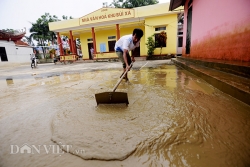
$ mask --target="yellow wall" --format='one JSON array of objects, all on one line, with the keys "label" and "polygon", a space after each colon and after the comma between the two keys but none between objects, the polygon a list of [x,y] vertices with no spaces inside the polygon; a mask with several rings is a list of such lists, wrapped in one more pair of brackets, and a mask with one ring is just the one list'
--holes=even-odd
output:
[{"label": "yellow wall", "polygon": [[[117,39],[108,40],[108,36],[116,36],[116,30],[114,29],[110,29],[112,30],[97,30],[95,31],[96,43],[96,51],[99,52],[101,51],[100,46],[101,43],[105,43],[106,47],[106,52],[109,52],[109,48],[108,41],[113,41]],[[114,57],[116,56],[114,52],[113,53],[97,54],[96,57],[99,58],[103,58]]]},{"label": "yellow wall", "polygon": [[[162,54],[176,54],[177,48],[177,17],[176,13],[171,15],[162,16],[147,18],[145,20],[145,25],[142,24],[129,26],[124,25],[120,25],[120,35],[121,37],[128,34],[132,34],[134,28],[140,28],[144,31],[144,35],[141,40],[140,51],[140,56],[147,56],[147,47],[145,43],[147,42],[147,38],[155,33],[158,33],[162,31],[155,32],[155,28],[158,27],[166,26],[167,40],[167,46],[162,48]],[[96,33],[96,40],[97,52],[100,52],[100,43],[105,43],[106,45],[106,50],[109,51],[108,48],[108,36],[116,36],[116,29],[104,30],[100,29],[102,28],[97,28]],[[92,36],[91,32],[87,33],[84,33],[80,34],[81,45],[84,59],[89,59],[88,52],[87,38],[92,38]],[[98,54],[98,58],[104,58],[113,57],[117,56],[113,53],[109,53],[111,54],[101,54],[103,55]],[[156,55],[160,54],[160,48],[156,48],[154,52],[155,56]]]},{"label": "yellow wall", "polygon": [[[101,43],[105,43],[106,47],[106,52],[109,52],[108,40],[108,36],[116,36],[116,30],[114,29],[110,29],[112,30],[97,30],[95,31],[96,45],[96,51],[99,52],[100,52],[100,45]],[[88,42],[87,39],[92,38],[92,33],[90,32],[88,33],[82,33],[80,36],[81,43],[81,47],[83,55],[83,59],[89,59],[88,43],[92,43],[93,42]],[[115,54],[113,53],[109,53],[111,54],[101,54],[103,55],[98,54],[98,58],[102,58],[115,57]]]},{"label": "yellow wall", "polygon": [[87,33],[81,33],[80,36],[81,46],[83,57],[83,59],[89,59],[88,47],[88,43],[87,39],[92,38],[92,36],[91,32]]},{"label": "yellow wall", "polygon": [[[157,33],[161,32],[162,31],[158,31],[156,32],[155,29],[157,27],[161,27],[166,26],[167,40],[167,46],[162,48],[162,54],[166,54],[170,53],[172,54],[176,54],[177,46],[177,15],[175,14],[172,15],[162,16],[147,18],[145,20],[145,31],[146,37],[145,35],[146,40],[147,38],[155,33]],[[154,52],[154,54],[160,54],[160,48],[156,48]],[[147,46],[146,49],[147,51]]]},{"label": "yellow wall", "polygon": [[159,15],[171,13],[173,12],[168,10],[169,8],[169,3],[160,3],[162,4],[158,4],[145,6],[134,8],[135,10],[135,17],[145,17],[150,16]]},{"label": "yellow wall", "polygon": [[[141,24],[135,25],[136,24],[129,25],[123,24],[125,25],[120,25],[120,35],[121,37],[125,35],[132,34],[134,28],[140,28],[144,31],[144,35],[141,39],[140,50],[140,56],[147,56],[147,47],[145,43],[147,42],[147,38],[155,33],[158,33],[162,31],[155,31],[155,28],[158,27],[166,26],[167,40],[167,46],[162,48],[162,54],[176,54],[177,48],[177,15],[175,14],[171,14],[173,15],[160,16],[148,18],[145,19],[145,24]],[[113,25],[113,28],[108,27],[110,28],[106,29],[101,27],[96,27],[95,33],[96,41],[97,52],[100,52],[100,45],[101,43],[105,43],[106,47],[106,51],[109,52],[108,41],[108,36],[117,36],[116,33],[115,25]],[[92,38],[92,35],[91,28],[89,28],[89,32],[84,32],[80,33],[81,46],[83,55],[83,59],[89,59],[88,43],[87,40],[88,38]],[[116,53],[105,53],[103,54],[98,54],[97,57],[99,58],[103,58],[116,57]],[[160,54],[160,48],[156,48],[154,52],[154,56]]]},{"label": "yellow wall", "polygon": [[[105,43],[106,47],[106,51],[109,52],[108,41],[108,36],[117,36],[116,33],[116,29],[104,30],[97,30],[99,29],[95,30],[96,44],[96,51],[99,52],[100,52],[100,45],[101,43]],[[80,35],[82,54],[83,52],[83,59],[89,59],[88,47],[88,43],[87,39],[92,38],[92,33],[90,32],[86,33],[81,33]],[[132,26],[134,27],[121,27],[120,30],[120,35],[121,37],[125,35],[132,34],[134,28],[140,28],[144,31],[145,31],[143,26],[136,26],[138,27]],[[144,35],[141,39],[141,43],[140,52],[141,56],[147,54],[146,52],[145,41],[145,37]],[[116,54],[114,53],[105,53],[103,54],[98,54],[98,58],[103,58],[116,57]]]},{"label": "yellow wall", "polygon": [[[116,30],[114,29],[112,30],[99,30],[101,31],[96,30],[95,32],[96,38],[96,42],[97,52],[100,52],[100,45],[101,43],[105,43],[106,47],[106,52],[109,52],[108,42],[109,40],[108,41],[108,36],[116,36]],[[117,40],[115,39],[114,39],[112,40]]]}]

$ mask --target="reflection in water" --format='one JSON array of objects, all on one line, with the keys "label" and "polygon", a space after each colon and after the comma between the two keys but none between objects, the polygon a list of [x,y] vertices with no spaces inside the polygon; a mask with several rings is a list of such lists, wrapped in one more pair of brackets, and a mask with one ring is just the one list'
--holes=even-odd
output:
[{"label": "reflection in water", "polygon": [[7,78],[6,81],[7,85],[11,85],[14,84],[13,79],[11,78]]},{"label": "reflection in water", "polygon": [[[123,166],[226,166],[249,166],[250,144],[250,135],[248,132],[250,128],[248,121],[250,119],[249,110],[249,106],[244,105],[238,101],[222,93],[205,82],[184,70],[177,70],[175,66],[162,66],[155,68],[145,68],[141,70],[132,70],[129,74],[130,82],[123,82],[118,86],[118,91],[127,91],[130,104],[127,108],[121,105],[105,105],[96,107],[96,103],[94,97],[94,93],[104,92],[113,87],[119,78],[121,72],[116,70],[110,71],[97,71],[80,75],[81,82],[77,81],[77,77],[72,87],[69,87],[70,94],[67,94],[67,98],[62,98],[61,104],[70,104],[65,108],[61,108],[52,121],[52,140],[60,144],[63,140],[67,144],[74,145],[75,148],[80,148],[86,151],[84,155],[77,155],[83,159],[116,160],[121,160]],[[79,89],[71,89],[75,86],[82,88],[79,95]],[[68,101],[68,99],[81,99],[82,104],[77,100]],[[74,74],[68,74],[67,77],[72,78]],[[70,150],[72,154],[74,149]]]},{"label": "reflection in water", "polygon": [[184,70],[183,71],[179,71],[178,74],[178,79],[181,87],[188,89],[195,90],[197,90],[201,92],[206,94],[210,94],[214,92],[214,90],[211,85],[207,84],[203,81],[201,81],[201,79],[194,77],[192,76],[194,75]]}]

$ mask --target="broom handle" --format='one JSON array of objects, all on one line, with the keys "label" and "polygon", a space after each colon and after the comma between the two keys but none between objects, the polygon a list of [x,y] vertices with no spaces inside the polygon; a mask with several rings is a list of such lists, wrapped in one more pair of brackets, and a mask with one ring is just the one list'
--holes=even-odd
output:
[{"label": "broom handle", "polygon": [[[125,75],[127,74],[128,70],[127,68],[126,70],[121,77],[114,87],[112,92],[116,92],[115,91],[122,80]],[[131,62],[130,67],[131,68],[133,64],[133,62]]]}]

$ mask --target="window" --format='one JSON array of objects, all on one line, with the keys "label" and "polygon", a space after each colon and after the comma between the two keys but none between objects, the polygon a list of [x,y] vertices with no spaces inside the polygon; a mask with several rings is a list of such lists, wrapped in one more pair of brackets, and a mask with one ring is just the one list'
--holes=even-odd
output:
[{"label": "window", "polygon": [[116,51],[114,49],[116,41],[116,36],[108,36],[108,44],[109,52],[111,52]]},{"label": "window", "polygon": [[100,46],[100,52],[106,52],[106,44],[105,43],[101,43]]},{"label": "window", "polygon": [[116,39],[116,36],[108,36],[108,40]]},{"label": "window", "polygon": [[166,30],[166,29],[165,25],[164,27],[157,27],[156,26],[155,31],[159,31]]},{"label": "window", "polygon": [[[165,33],[164,31],[160,33],[156,33],[155,36],[155,48],[157,48],[166,47],[167,43],[166,39],[167,39],[166,31]],[[164,41],[164,37],[165,35],[165,39]]]},{"label": "window", "polygon": [[91,38],[87,39],[88,42],[92,42],[93,40],[93,38]]},{"label": "window", "polygon": [[183,32],[178,32],[178,35],[183,35]]}]

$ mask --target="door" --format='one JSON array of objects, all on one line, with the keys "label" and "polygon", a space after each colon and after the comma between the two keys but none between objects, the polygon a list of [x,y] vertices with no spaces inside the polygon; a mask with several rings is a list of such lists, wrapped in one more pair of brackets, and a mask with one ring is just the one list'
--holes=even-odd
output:
[{"label": "door", "polygon": [[132,56],[136,57],[140,57],[140,47],[136,47],[133,51],[132,49]]},{"label": "door", "polygon": [[182,36],[178,36],[178,44],[177,51],[177,55],[181,55],[182,54],[182,50],[183,38]]},{"label": "door", "polygon": [[116,51],[114,49],[116,41],[108,41],[109,48],[109,52],[111,52]]},{"label": "door", "polygon": [[0,53],[1,61],[8,61],[8,58],[6,52],[5,47],[0,47]]},{"label": "door", "polygon": [[92,58],[90,50],[92,46],[93,48],[93,43],[88,43],[88,47],[89,59],[93,59]]},{"label": "door", "polygon": [[186,54],[190,54],[191,40],[191,36],[192,22],[192,6],[188,9],[187,22],[187,27],[186,42]]}]

